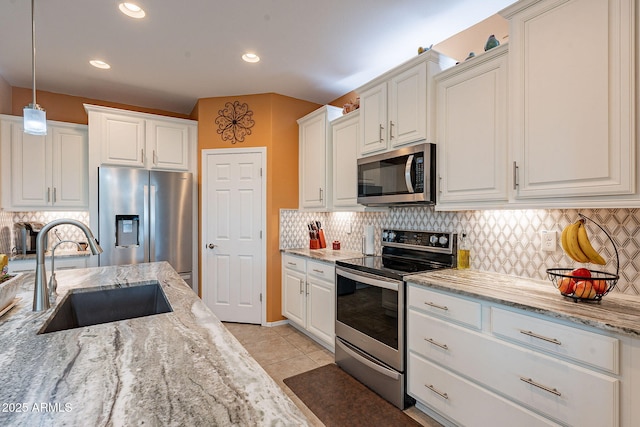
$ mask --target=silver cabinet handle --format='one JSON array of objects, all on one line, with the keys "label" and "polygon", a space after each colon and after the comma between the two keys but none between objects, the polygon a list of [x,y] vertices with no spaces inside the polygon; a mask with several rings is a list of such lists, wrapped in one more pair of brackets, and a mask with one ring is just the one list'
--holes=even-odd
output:
[{"label": "silver cabinet handle", "polygon": [[516,190],[519,185],[518,178],[518,172],[519,166],[518,168],[517,164],[515,160],[513,163],[513,189]]},{"label": "silver cabinet handle", "polygon": [[323,189],[321,188],[319,188],[319,199],[321,203],[323,200]]},{"label": "silver cabinet handle", "polygon": [[446,344],[442,344],[435,341],[431,338],[425,338],[423,339],[431,344],[441,348],[445,350],[447,350],[449,349],[447,345]]},{"label": "silver cabinet handle", "polygon": [[448,311],[448,307],[446,306],[439,305],[432,302],[424,302],[424,304],[429,306],[435,308],[446,311]]},{"label": "silver cabinet handle", "polygon": [[153,164],[157,166],[158,162],[157,159],[157,155],[155,150],[152,151]]},{"label": "silver cabinet handle", "polygon": [[299,293],[302,294],[303,294],[304,290],[303,289],[303,282],[304,281],[300,280],[299,285]]},{"label": "silver cabinet handle", "polygon": [[295,267],[296,265],[297,267],[297,263],[289,262],[287,262],[287,264]]},{"label": "silver cabinet handle", "polygon": [[556,388],[552,388],[541,384],[534,381],[530,378],[520,377],[520,380],[526,383],[534,386],[557,396],[561,396],[561,394]]},{"label": "silver cabinet handle", "polygon": [[47,189],[47,193],[46,200],[48,204],[51,200],[50,193],[51,195],[51,189],[49,186]]},{"label": "silver cabinet handle", "polygon": [[379,142],[381,142],[385,139],[383,139],[383,134],[384,128],[381,123],[379,126]]},{"label": "silver cabinet handle", "polygon": [[531,331],[521,330],[519,330],[520,333],[538,339],[552,343],[557,345],[561,345],[560,341],[554,338],[551,338],[540,335],[535,333]]},{"label": "silver cabinet handle", "polygon": [[393,121],[390,121],[390,132],[389,130],[390,134],[390,140],[392,140],[394,138],[393,133],[393,129],[394,125]]},{"label": "silver cabinet handle", "polygon": [[57,188],[55,187],[53,187],[53,203],[55,204],[57,201]]},{"label": "silver cabinet handle", "polygon": [[443,190],[442,192],[442,180],[443,180],[442,176],[440,176],[438,177],[439,181],[438,188],[440,194],[442,194]]},{"label": "silver cabinet handle", "polygon": [[306,282],[306,286],[305,287],[306,291],[306,295],[309,295],[309,282]]},{"label": "silver cabinet handle", "polygon": [[144,149],[141,149],[141,162],[144,163]]},{"label": "silver cabinet handle", "polygon": [[437,394],[445,399],[447,399],[449,398],[447,393],[439,391],[432,385],[426,385],[425,383],[425,387],[426,387],[433,392]]},{"label": "silver cabinet handle", "polygon": [[324,274],[324,271],[323,270],[313,269],[313,271],[321,274]]}]

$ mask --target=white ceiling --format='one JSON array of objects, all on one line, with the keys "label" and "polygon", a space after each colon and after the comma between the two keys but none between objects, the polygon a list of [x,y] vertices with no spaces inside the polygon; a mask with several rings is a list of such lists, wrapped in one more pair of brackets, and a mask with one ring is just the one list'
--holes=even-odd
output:
[{"label": "white ceiling", "polygon": [[[417,47],[439,42],[498,12],[514,0],[230,0],[224,2],[212,0],[137,0],[148,14],[143,20],[130,19],[118,11],[116,0],[35,0],[37,59],[36,66],[37,89],[188,114],[200,98],[273,92],[322,104],[332,101],[387,70],[417,55]],[[31,21],[29,0],[0,0],[0,74],[10,86],[31,88]],[[247,64],[240,57],[246,51],[255,51],[262,59],[258,64]],[[98,70],[87,62],[95,57],[111,64],[112,70]]]}]

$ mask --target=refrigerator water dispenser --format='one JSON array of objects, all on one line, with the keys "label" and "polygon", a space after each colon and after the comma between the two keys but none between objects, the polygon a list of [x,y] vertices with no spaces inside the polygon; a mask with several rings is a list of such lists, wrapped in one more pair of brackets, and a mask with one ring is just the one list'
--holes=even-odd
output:
[{"label": "refrigerator water dispenser", "polygon": [[115,247],[134,247],[139,246],[139,215],[116,215],[116,238]]}]

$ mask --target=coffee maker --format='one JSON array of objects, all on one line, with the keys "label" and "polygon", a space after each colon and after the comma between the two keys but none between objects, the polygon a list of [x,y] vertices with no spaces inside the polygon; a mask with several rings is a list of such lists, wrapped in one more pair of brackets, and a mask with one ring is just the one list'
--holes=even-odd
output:
[{"label": "coffee maker", "polygon": [[[44,223],[34,222],[19,222],[14,224],[14,227],[17,255],[36,254],[36,239],[38,234],[44,226]],[[45,243],[45,250],[48,245],[47,238],[45,235],[44,245]]]}]

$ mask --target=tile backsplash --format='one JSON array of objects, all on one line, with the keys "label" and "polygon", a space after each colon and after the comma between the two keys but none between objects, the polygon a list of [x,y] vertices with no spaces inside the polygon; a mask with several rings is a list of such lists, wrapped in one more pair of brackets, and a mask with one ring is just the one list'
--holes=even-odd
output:
[{"label": "tile backsplash", "polygon": [[[53,220],[63,218],[68,218],[77,220],[85,224],[89,225],[89,213],[80,211],[63,212],[53,211],[23,212],[14,212],[0,211],[0,253],[11,254],[16,246],[14,231],[14,224],[18,222],[36,222],[47,223]],[[57,230],[61,240],[86,241],[86,238],[83,232],[75,226],[65,225],[59,225],[53,230]],[[49,244],[49,248],[56,243],[57,239],[52,239],[50,233]],[[60,249],[68,248],[61,244]]]},{"label": "tile backsplash", "polygon": [[[537,279],[546,279],[546,269],[556,267],[574,267],[579,265],[563,253],[560,243],[560,233],[565,226],[578,219],[578,212],[602,226],[615,242],[619,257],[619,281],[614,291],[640,295],[640,209],[493,210],[448,212],[439,212],[430,207],[394,207],[382,212],[303,212],[295,210],[280,210],[280,249],[308,247],[307,223],[315,219],[322,222],[327,241],[339,240],[343,249],[361,251],[364,225],[373,224],[376,230],[376,253],[380,253],[381,230],[385,228],[398,229],[467,232],[471,246],[471,260],[472,268]],[[593,245],[608,261],[605,266],[592,266],[588,268],[616,273],[617,265],[614,247],[602,230],[591,222],[587,222],[587,229]],[[542,252],[540,232],[545,230],[557,231],[557,250],[553,252]]]}]

